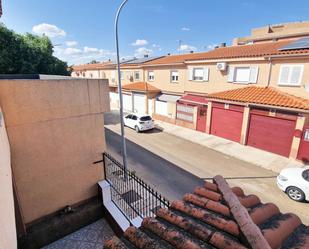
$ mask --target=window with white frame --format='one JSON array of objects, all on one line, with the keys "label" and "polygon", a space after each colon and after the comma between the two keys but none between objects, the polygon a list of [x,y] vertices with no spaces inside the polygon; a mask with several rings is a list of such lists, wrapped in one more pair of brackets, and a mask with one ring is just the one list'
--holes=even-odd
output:
[{"label": "window with white frame", "polygon": [[152,71],[148,71],[148,80],[150,81],[154,81],[154,72]]},{"label": "window with white frame", "polygon": [[124,72],[122,70],[120,73],[121,80],[124,80],[125,76],[124,78]]},{"label": "window with white frame", "polygon": [[188,73],[189,71],[189,77],[188,77],[190,81],[208,81],[209,79],[209,68],[207,67],[195,67],[193,68],[189,68]]},{"label": "window with white frame", "polygon": [[257,66],[237,67],[230,66],[228,70],[228,82],[244,84],[257,83],[258,73],[259,71],[259,67]]},{"label": "window with white frame", "polygon": [[280,85],[284,85],[299,86],[301,83],[303,71],[303,65],[281,65],[280,69],[279,80],[278,84]]},{"label": "window with white frame", "polygon": [[113,82],[114,84],[115,80],[116,72],[115,71],[111,71],[111,82]]},{"label": "window with white frame", "polygon": [[177,82],[178,82],[179,76],[178,71],[176,70],[172,70],[171,73],[171,82],[174,82],[172,83]]},{"label": "window with white frame", "polygon": [[194,68],[193,71],[193,80],[196,81],[203,81],[204,77],[204,68]]},{"label": "window with white frame", "polygon": [[135,71],[134,74],[134,76],[135,80],[139,80],[140,79],[140,75],[139,71]]}]

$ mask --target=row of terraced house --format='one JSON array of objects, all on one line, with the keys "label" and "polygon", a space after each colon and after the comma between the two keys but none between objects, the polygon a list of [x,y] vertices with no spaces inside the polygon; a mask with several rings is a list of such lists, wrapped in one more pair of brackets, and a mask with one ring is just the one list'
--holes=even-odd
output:
[{"label": "row of terraced house", "polygon": [[[301,22],[276,25],[253,29],[251,36],[234,40],[232,46],[221,45],[210,51],[157,57],[147,57],[122,61],[121,66],[121,73],[124,107],[126,111],[152,114],[155,120],[160,120],[217,136],[294,159],[309,162],[309,22]],[[119,104],[116,65],[113,61],[103,63],[74,66],[72,76],[76,77],[97,78],[109,79],[111,108],[118,108]]]}]

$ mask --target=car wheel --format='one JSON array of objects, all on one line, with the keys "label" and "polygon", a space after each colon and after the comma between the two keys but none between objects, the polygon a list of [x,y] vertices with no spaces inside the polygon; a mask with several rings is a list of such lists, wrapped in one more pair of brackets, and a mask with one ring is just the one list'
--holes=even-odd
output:
[{"label": "car wheel", "polygon": [[293,186],[294,187],[291,187],[287,188],[286,192],[287,194],[292,200],[297,201],[299,202],[304,200],[305,199],[305,195],[303,191],[302,190],[298,188]]},{"label": "car wheel", "polygon": [[138,126],[135,126],[135,130],[138,134],[140,131]]}]

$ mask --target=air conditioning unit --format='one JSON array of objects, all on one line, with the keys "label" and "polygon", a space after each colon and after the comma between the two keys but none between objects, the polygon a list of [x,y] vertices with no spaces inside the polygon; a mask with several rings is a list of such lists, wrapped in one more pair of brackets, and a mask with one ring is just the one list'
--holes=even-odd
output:
[{"label": "air conditioning unit", "polygon": [[224,71],[227,69],[227,63],[225,62],[219,62],[221,63],[217,63],[217,70]]}]

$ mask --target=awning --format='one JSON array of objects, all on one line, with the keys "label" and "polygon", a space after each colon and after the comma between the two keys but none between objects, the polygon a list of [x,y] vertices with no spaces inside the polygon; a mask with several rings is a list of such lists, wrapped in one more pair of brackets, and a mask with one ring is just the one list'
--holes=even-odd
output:
[{"label": "awning", "polygon": [[178,100],[189,103],[207,105],[208,101],[205,96],[202,96],[190,94],[187,94],[183,96]]},{"label": "awning", "polygon": [[182,96],[174,95],[166,94],[162,94],[158,96],[157,99],[157,100],[167,102],[172,102],[176,103],[178,99],[179,100],[181,97]]}]

